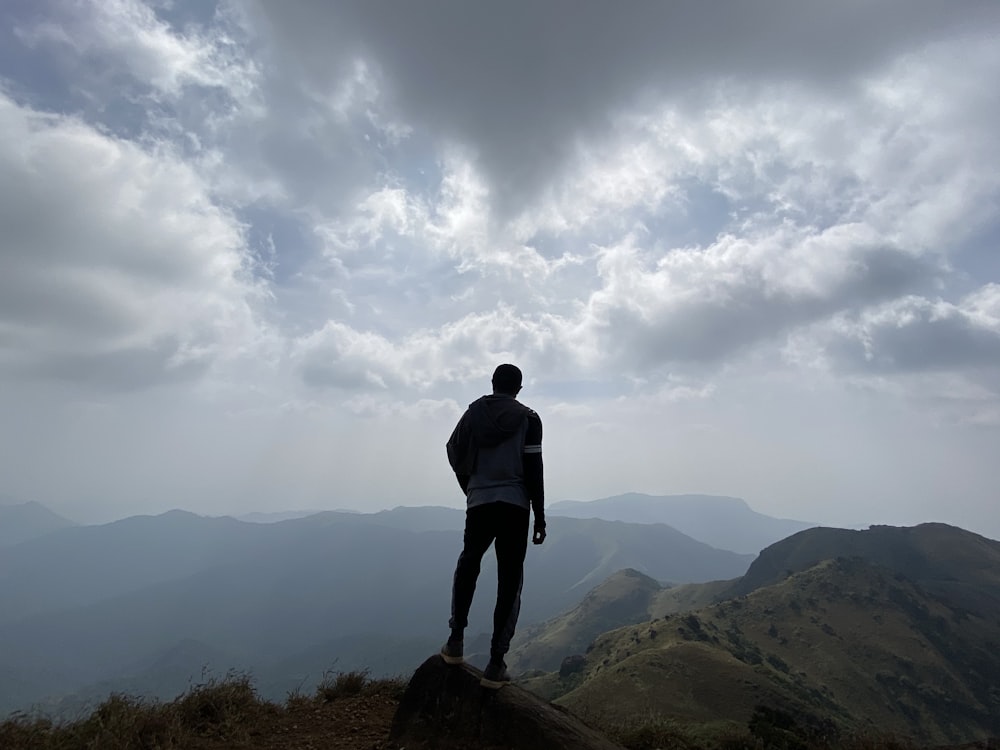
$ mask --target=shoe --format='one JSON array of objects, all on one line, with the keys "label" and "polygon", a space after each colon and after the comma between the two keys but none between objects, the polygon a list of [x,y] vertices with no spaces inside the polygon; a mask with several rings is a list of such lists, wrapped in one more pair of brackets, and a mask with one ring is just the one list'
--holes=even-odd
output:
[{"label": "shoe", "polygon": [[481,686],[492,689],[498,689],[511,682],[511,678],[506,666],[502,661],[496,662],[491,660],[484,671],[483,676],[480,682]]},{"label": "shoe", "polygon": [[440,654],[446,664],[455,665],[459,665],[464,663],[464,645],[463,641],[455,641],[450,639],[441,647]]}]

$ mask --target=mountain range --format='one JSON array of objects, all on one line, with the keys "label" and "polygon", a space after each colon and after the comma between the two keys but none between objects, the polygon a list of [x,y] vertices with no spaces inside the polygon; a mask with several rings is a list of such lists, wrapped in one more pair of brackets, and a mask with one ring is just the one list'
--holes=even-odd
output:
[{"label": "mountain range", "polygon": [[[395,673],[414,668],[446,632],[452,571],[461,545],[463,511],[433,507],[396,509],[373,514],[330,512],[265,524],[172,511],[158,516],[138,516],[99,526],[73,526],[0,548],[0,642],[11,645],[0,654],[0,713],[73,694],[96,695],[122,685],[141,693],[171,697],[207,665],[220,672],[232,667],[250,669],[280,695],[333,666]],[[546,545],[529,549],[521,620],[524,625],[551,617],[577,603],[589,589],[621,568],[634,568],[665,582],[702,582],[745,573],[753,556],[713,548],[668,526],[551,517]],[[482,573],[484,584],[472,612],[473,627],[490,628],[495,560],[487,555]]]},{"label": "mountain range", "polygon": [[638,493],[628,493],[591,501],[564,501],[553,503],[549,511],[556,515],[580,518],[590,518],[646,524],[661,523],[669,525],[685,534],[718,548],[749,554],[756,554],[764,548],[799,531],[812,527],[817,524],[788,519],[775,518],[756,512],[742,499],[730,497],[694,494],[655,496]]},{"label": "mountain range", "polygon": [[[757,515],[740,500],[699,496],[651,497],[632,494],[569,507],[580,519],[558,515],[560,503],[551,507],[547,544],[529,550],[521,623],[508,660],[524,685],[603,727],[651,720],[724,726],[769,720],[779,723],[787,748],[789,726],[814,739],[848,733],[892,732],[923,744],[964,743],[1000,734],[1000,543],[942,523],[849,531]],[[446,507],[401,508],[375,513],[257,514],[245,520],[204,517],[181,511],[129,518],[99,526],[79,526],[33,505],[0,517],[9,542],[0,545],[0,643],[10,646],[0,653],[0,714],[34,705],[59,715],[78,715],[113,691],[171,699],[209,672],[248,671],[265,696],[279,699],[298,689],[310,689],[326,670],[369,670],[376,675],[406,673],[439,647],[446,624],[451,573],[461,542],[464,512]],[[493,596],[479,594],[465,648],[473,661],[485,659]],[[690,516],[696,508],[709,517],[744,518],[749,536],[741,541]],[[757,556],[721,549],[721,544],[748,549],[792,524],[803,528],[765,545]],[[495,562],[485,558],[481,590],[491,595]],[[663,520],[703,530],[697,541]],[[596,517],[599,513],[644,523]]]},{"label": "mountain range", "polygon": [[38,502],[17,503],[7,502],[7,498],[0,498],[0,535],[0,547],[7,546],[42,537],[54,531],[75,525],[74,522],[59,515]]}]

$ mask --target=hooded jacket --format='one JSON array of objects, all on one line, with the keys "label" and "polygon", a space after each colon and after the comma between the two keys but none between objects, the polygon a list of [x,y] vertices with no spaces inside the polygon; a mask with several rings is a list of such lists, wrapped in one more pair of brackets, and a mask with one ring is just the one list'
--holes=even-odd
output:
[{"label": "hooded jacket", "polygon": [[540,418],[535,412],[509,395],[494,394],[481,397],[471,404],[456,426],[447,444],[448,458],[470,507],[494,501],[510,502],[534,510],[536,522],[544,518],[544,493],[541,454],[542,427]]}]

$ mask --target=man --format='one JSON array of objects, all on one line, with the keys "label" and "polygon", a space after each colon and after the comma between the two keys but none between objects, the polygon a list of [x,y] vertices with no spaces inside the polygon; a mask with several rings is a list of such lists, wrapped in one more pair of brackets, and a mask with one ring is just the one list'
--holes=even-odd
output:
[{"label": "man", "polygon": [[482,397],[471,404],[459,421],[446,445],[449,462],[468,501],[463,548],[454,573],[449,638],[441,650],[442,657],[449,664],[464,663],[464,634],[483,556],[492,542],[497,557],[498,583],[490,657],[481,684],[495,690],[511,680],[504,662],[518,619],[529,523],[529,508],[534,513],[533,544],[543,544],[546,535],[542,457],[541,453],[542,425],[538,414],[514,399],[521,389],[522,372],[513,364],[500,364],[492,376],[493,394]]}]

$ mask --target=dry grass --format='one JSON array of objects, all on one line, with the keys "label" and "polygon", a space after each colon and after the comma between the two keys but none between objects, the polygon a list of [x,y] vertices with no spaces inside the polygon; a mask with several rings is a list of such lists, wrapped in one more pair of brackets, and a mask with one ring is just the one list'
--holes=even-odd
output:
[{"label": "dry grass", "polygon": [[369,673],[366,669],[361,671],[339,672],[325,671],[316,689],[316,697],[325,702],[331,702],[349,696],[359,695],[364,689],[369,680]]},{"label": "dry grass", "polygon": [[113,693],[87,717],[71,722],[57,723],[47,718],[18,712],[0,724],[0,747],[4,750],[181,750],[208,743],[223,743],[227,746],[250,746],[254,731],[286,713],[358,695],[378,695],[398,699],[407,685],[403,678],[371,680],[366,672],[327,673],[313,696],[305,696],[297,692],[290,694],[284,706],[260,699],[249,675],[233,672],[222,678],[208,678],[172,701],[164,703]]},{"label": "dry grass", "polygon": [[260,700],[247,674],[231,673],[222,678],[211,678],[193,687],[169,704],[113,693],[90,716],[74,722],[55,723],[46,718],[17,714],[0,725],[0,747],[10,750],[169,750],[188,746],[193,738],[220,738],[237,742],[246,739],[247,728],[267,713],[278,711],[278,707]]},{"label": "dry grass", "polygon": [[323,675],[321,680],[316,689],[314,700],[326,703],[357,695],[384,695],[397,699],[401,697],[407,685],[407,679],[402,676],[374,680],[370,679],[368,670],[359,670],[347,672],[336,672],[327,670]]},{"label": "dry grass", "polygon": [[[236,748],[266,750],[315,746],[318,737],[322,746],[351,749],[380,747],[396,705],[408,682],[402,677],[372,680],[366,671],[342,673],[328,672],[312,696],[294,690],[282,705],[261,700],[247,674],[231,673],[220,679],[206,679],[173,701],[163,704],[114,693],[88,717],[59,725],[45,718],[19,714],[0,724],[0,750],[212,750]],[[654,713],[638,714],[614,725],[583,717],[628,750],[916,750],[914,745],[888,735],[819,736],[816,730],[784,713],[759,706],[750,722],[743,724],[731,721],[700,722],[679,720]],[[381,717],[363,727],[357,721],[374,712]],[[289,732],[297,727],[306,731],[296,743]],[[976,746],[990,750],[1000,750],[996,741]],[[342,743],[328,744],[338,735],[345,737]]]}]

